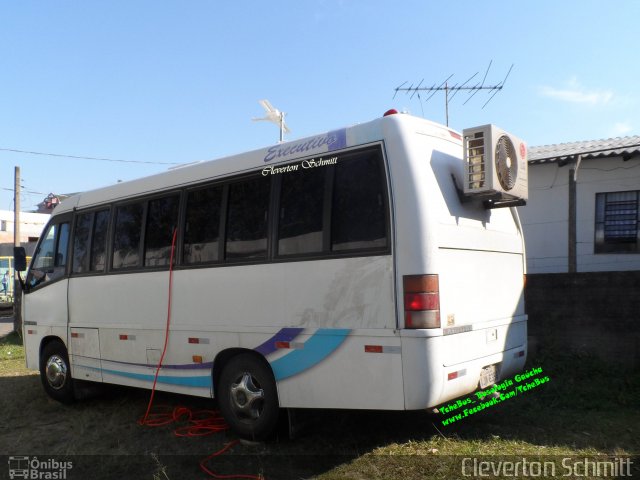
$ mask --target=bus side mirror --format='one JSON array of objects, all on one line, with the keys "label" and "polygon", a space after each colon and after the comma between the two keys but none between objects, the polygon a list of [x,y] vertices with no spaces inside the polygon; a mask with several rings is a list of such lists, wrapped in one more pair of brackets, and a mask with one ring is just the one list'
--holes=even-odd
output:
[{"label": "bus side mirror", "polygon": [[27,270],[26,252],[24,247],[14,247],[14,270],[22,272]]}]

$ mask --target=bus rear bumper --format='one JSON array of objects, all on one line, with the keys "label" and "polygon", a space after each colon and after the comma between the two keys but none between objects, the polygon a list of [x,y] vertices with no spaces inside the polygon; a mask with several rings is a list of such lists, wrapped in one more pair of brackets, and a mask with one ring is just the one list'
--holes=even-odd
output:
[{"label": "bus rear bumper", "polygon": [[[499,351],[489,352],[455,362],[449,351],[451,344],[446,337],[432,337],[428,338],[406,337],[402,339],[405,410],[415,410],[435,407],[455,398],[470,395],[480,388],[480,380],[483,369],[495,370],[495,383],[511,377],[523,369],[527,357],[526,322],[524,322],[517,335]],[[460,336],[474,335],[470,332]]]}]

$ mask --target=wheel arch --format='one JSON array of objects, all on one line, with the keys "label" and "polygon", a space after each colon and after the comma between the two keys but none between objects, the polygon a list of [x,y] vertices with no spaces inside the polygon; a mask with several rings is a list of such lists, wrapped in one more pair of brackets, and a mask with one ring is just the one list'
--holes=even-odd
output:
[{"label": "wheel arch", "polygon": [[60,337],[56,335],[48,335],[43,337],[40,343],[38,354],[38,363],[40,363],[42,357],[42,353],[46,346],[53,342],[58,342],[62,344],[67,351],[67,355],[69,354],[68,347],[65,341]]}]

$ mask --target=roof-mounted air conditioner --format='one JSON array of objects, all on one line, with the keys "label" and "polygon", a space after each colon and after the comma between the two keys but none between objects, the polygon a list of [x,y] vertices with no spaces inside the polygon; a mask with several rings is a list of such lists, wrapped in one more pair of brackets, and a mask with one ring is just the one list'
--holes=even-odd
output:
[{"label": "roof-mounted air conditioner", "polygon": [[524,205],[528,197],[528,185],[527,150],[526,145],[523,141],[499,128],[494,125],[481,126],[463,130],[463,142],[465,169],[465,174],[463,190],[465,196],[479,197],[485,201],[485,206],[492,208],[504,206]]}]

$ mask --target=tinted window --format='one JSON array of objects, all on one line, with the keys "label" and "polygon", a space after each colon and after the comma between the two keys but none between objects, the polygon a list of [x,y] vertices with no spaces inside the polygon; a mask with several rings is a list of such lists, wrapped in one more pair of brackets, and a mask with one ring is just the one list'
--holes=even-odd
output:
[{"label": "tinted window", "polygon": [[160,266],[169,265],[173,235],[174,231],[177,226],[179,205],[179,195],[149,201],[149,206],[147,218],[147,224],[145,234],[145,253],[144,266]]},{"label": "tinted window", "polygon": [[258,177],[253,179],[231,184],[229,188],[229,198],[226,243],[226,257],[231,259],[238,258],[258,258],[266,256],[267,244],[267,216],[269,205],[270,177]]},{"label": "tinted window", "polygon": [[89,242],[90,238],[93,213],[88,213],[77,216],[76,220],[74,234],[73,259],[73,265],[72,269],[74,273],[78,273],[87,272],[89,269]]},{"label": "tinted window", "polygon": [[323,248],[323,215],[325,176],[326,168],[316,168],[282,174],[282,184],[280,201],[278,239],[278,254],[283,255],[321,252]]},{"label": "tinted window", "polygon": [[113,259],[113,268],[116,269],[140,266],[140,248],[143,212],[143,204],[139,203],[118,207],[116,210]]},{"label": "tinted window", "polygon": [[337,251],[368,248],[382,248],[387,246],[386,233],[384,184],[380,160],[374,151],[352,159],[338,162],[335,168],[334,188],[333,193],[331,239],[332,250]]},{"label": "tinted window", "polygon": [[189,192],[187,199],[185,232],[184,237],[184,263],[200,263],[218,261],[220,217],[222,198],[222,187],[212,187]]},{"label": "tinted window", "polygon": [[93,229],[93,237],[91,245],[91,250],[90,271],[104,271],[105,267],[107,234],[108,230],[109,216],[109,210],[101,210],[103,211],[96,212]]}]

